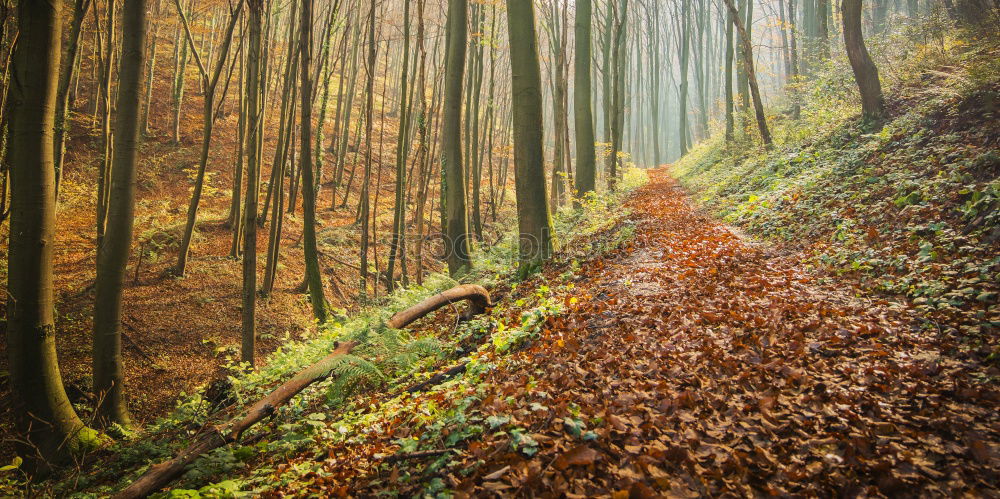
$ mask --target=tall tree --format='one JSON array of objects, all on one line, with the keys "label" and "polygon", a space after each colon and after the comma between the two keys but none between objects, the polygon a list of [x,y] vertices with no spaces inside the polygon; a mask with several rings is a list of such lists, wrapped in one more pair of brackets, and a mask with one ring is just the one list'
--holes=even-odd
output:
[{"label": "tall tree", "polygon": [[407,143],[407,123],[409,118],[407,105],[409,77],[410,41],[410,2],[406,1],[404,5],[404,19],[402,49],[403,53],[402,72],[400,80],[401,89],[400,94],[399,117],[400,123],[398,134],[396,156],[396,178],[392,237],[386,273],[386,280],[387,288],[391,292],[395,285],[394,275],[397,256],[400,252],[405,235],[406,187],[406,154],[408,150]]},{"label": "tall tree", "polygon": [[861,19],[862,13],[862,0],[842,0],[842,11],[846,51],[860,92],[862,103],[862,112],[865,119],[872,122],[880,122],[885,116],[885,104],[878,71],[867,50],[862,31]]},{"label": "tall tree", "polygon": [[507,0],[507,8],[510,55],[511,61],[516,195],[519,231],[519,251],[520,263],[519,274],[523,276],[537,269],[552,253],[552,225],[546,200],[543,146],[542,90],[535,23],[535,12],[532,0]]},{"label": "tall tree", "polygon": [[680,80],[678,101],[679,105],[678,117],[679,121],[678,129],[680,150],[680,155],[683,156],[687,154],[688,150],[687,138],[688,134],[688,110],[687,112],[689,80],[688,74],[690,47],[690,6],[691,2],[682,1],[681,14],[680,20],[681,24],[680,33],[681,41],[679,45],[680,51],[679,59],[680,61]]},{"label": "tall tree", "polygon": [[242,322],[241,361],[254,365],[257,262],[257,226],[256,222],[260,157],[260,149],[258,145],[261,138],[262,122],[262,102],[263,90],[261,69],[263,0],[246,0],[248,7],[248,24],[249,34],[247,50],[247,69],[245,97],[247,109],[247,186],[244,207],[244,238],[242,284]]},{"label": "tall tree", "polygon": [[594,120],[591,96],[592,90],[591,66],[592,50],[592,0],[577,0],[576,5],[575,37],[575,63],[574,114],[576,133],[577,162],[575,179],[577,195],[581,197],[595,190],[596,182],[596,161]]},{"label": "tall tree", "polygon": [[69,107],[70,85],[76,73],[79,48],[83,22],[92,0],[75,0],[74,5],[74,12],[65,51],[62,57],[60,71],[57,94],[56,122],[55,133],[55,154],[54,158],[56,175],[56,193],[58,200],[59,185],[62,174],[63,159],[65,151],[65,140],[68,129],[68,123],[67,119]]},{"label": "tall tree", "polygon": [[185,228],[178,254],[178,259],[174,269],[176,275],[181,276],[185,274],[189,251],[195,228],[201,197],[203,192],[215,119],[215,98],[219,81],[225,67],[235,28],[243,8],[243,3],[239,2],[237,8],[231,14],[223,45],[213,68],[206,68],[196,45],[185,13],[180,0],[174,0],[183,28],[185,37],[193,55],[200,73],[204,92],[203,109],[202,140],[200,157],[193,190],[188,210]]},{"label": "tall tree", "polygon": [[740,36],[742,48],[742,55],[749,85],[753,101],[755,115],[762,141],[766,147],[770,148],[772,144],[772,140],[763,109],[763,105],[757,79],[754,62],[750,37],[739,14],[732,0],[725,0],[734,20],[736,29]]},{"label": "tall tree", "polygon": [[300,27],[300,47],[301,109],[300,170],[302,175],[303,219],[303,242],[307,284],[314,316],[321,324],[327,320],[326,306],[318,257],[316,234],[316,202],[312,155],[312,84],[310,78],[310,63],[312,56],[312,32],[313,0],[302,0]]},{"label": "tall tree", "polygon": [[[456,276],[466,272],[470,265],[468,225],[465,197],[465,185],[461,137],[462,101],[462,85],[464,80],[466,52],[468,41],[468,0],[448,0],[445,83],[442,131],[443,206],[447,260],[450,274]],[[545,183],[543,178],[541,184],[543,191]]]},{"label": "tall tree", "polygon": [[725,137],[727,142],[731,142],[734,137],[734,133],[735,125],[733,113],[734,107],[733,84],[733,69],[734,51],[733,28],[733,14],[727,10],[725,15],[726,19],[725,74],[724,78],[725,110]]},{"label": "tall tree", "polygon": [[611,146],[608,161],[607,181],[610,190],[614,190],[617,181],[618,173],[619,153],[622,147],[624,119],[625,65],[627,58],[625,52],[625,35],[629,0],[621,0],[621,6],[614,24],[614,41],[612,69],[613,73],[611,125]]},{"label": "tall tree", "polygon": [[130,420],[125,401],[121,346],[121,329],[122,286],[133,238],[137,145],[142,74],[144,63],[147,0],[131,0],[124,3],[122,14],[123,34],[116,119],[114,138],[116,154],[113,159],[105,241],[98,251],[93,338],[93,388],[99,402],[96,409],[97,423],[104,425],[115,423],[128,427]]},{"label": "tall tree", "polygon": [[53,143],[61,31],[62,0],[20,2],[18,14],[19,35],[14,54],[13,73],[9,90],[12,116],[10,124],[11,148],[9,158],[12,189],[8,262],[7,345],[11,389],[16,428],[26,437],[23,450],[41,466],[79,447],[82,424],[69,401],[62,383],[56,355],[52,272],[55,231],[55,180]]}]

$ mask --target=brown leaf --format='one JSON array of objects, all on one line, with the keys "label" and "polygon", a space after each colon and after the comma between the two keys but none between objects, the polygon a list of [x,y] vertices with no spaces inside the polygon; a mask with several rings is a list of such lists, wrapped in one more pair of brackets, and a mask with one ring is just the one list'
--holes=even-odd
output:
[{"label": "brown leaf", "polygon": [[557,469],[564,470],[572,466],[585,466],[593,464],[599,459],[600,455],[598,452],[585,445],[580,445],[561,455],[553,464]]}]

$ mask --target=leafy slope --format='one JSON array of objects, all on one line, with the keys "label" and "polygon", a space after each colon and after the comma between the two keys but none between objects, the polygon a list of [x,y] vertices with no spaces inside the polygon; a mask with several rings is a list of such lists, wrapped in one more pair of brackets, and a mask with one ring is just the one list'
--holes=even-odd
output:
[{"label": "leafy slope", "polygon": [[780,121],[777,134],[787,138],[773,153],[737,148],[729,150],[718,140],[704,144],[674,167],[674,172],[713,212],[757,237],[807,252],[813,265],[828,274],[849,276],[863,291],[903,299],[914,305],[929,333],[962,338],[971,358],[993,362],[999,354],[997,333],[1000,329],[1000,148],[1000,49],[992,39],[972,45],[957,42],[950,53],[899,63],[912,72],[893,86],[888,96],[892,118],[881,131],[871,132],[860,125],[856,108],[851,102],[827,96],[808,103],[803,122]]}]

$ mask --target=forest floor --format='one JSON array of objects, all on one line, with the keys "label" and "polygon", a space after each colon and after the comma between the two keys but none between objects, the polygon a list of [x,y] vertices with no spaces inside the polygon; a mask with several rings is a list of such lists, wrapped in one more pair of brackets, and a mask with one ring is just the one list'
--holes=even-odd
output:
[{"label": "forest floor", "polygon": [[[188,99],[183,112],[180,143],[174,143],[167,128],[169,117],[158,115],[149,135],[142,141],[138,167],[135,242],[128,263],[123,298],[123,352],[128,406],[134,422],[140,428],[171,412],[179,396],[227,375],[226,366],[239,359],[241,282],[242,261],[229,257],[232,232],[227,226],[235,157],[237,116],[231,113],[218,118],[206,181],[185,277],[172,276],[189,204],[201,145],[199,96]],[[89,422],[93,400],[91,389],[92,322],[96,268],[96,179],[101,147],[100,134],[89,113],[72,113],[73,132],[67,145],[66,174],[60,194],[54,273],[58,361],[70,399],[85,422]],[[259,363],[289,339],[300,340],[314,322],[306,297],[299,289],[304,271],[302,240],[301,195],[297,212],[284,215],[280,255],[274,291],[258,300],[258,338],[256,356]],[[357,269],[359,230],[354,221],[360,181],[354,181],[346,208],[333,209],[332,181],[320,193],[317,216],[328,302],[338,311],[358,310]],[[379,227],[373,236],[376,248],[384,246],[392,218],[394,159],[387,144],[375,162],[373,209]],[[6,369],[6,335],[0,337],[0,434],[12,435]],[[268,182],[277,126],[268,128],[262,182]],[[263,274],[271,215],[266,225],[258,229],[258,266]],[[10,462],[13,441],[0,438],[0,462]],[[0,248],[0,281],[6,282],[6,245]],[[395,122],[384,119],[383,141],[387,143]],[[170,109],[168,97],[156,94],[157,109]],[[359,168],[356,156],[349,154],[345,169]],[[334,162],[333,154],[325,154],[328,178]],[[1,301],[0,318],[5,315],[6,301]],[[7,226],[0,226],[0,236],[6,237]],[[338,201],[344,198],[344,189],[338,190]],[[0,333],[5,329],[6,321],[0,321]]]},{"label": "forest floor", "polygon": [[[475,384],[453,384],[413,398],[396,418],[376,419],[362,441],[318,444],[276,468],[271,486],[280,485],[275,495],[314,492],[364,496],[390,490],[403,496],[449,489],[462,494],[643,497],[736,494],[877,494],[994,492],[1000,483],[998,393],[995,385],[981,383],[988,366],[963,353],[952,336],[927,334],[906,305],[858,296],[846,279],[822,286],[801,263],[802,255],[750,242],[730,227],[693,207],[681,186],[662,169],[626,203],[636,235],[621,248],[583,263],[554,299],[566,306],[563,313],[548,317],[537,338],[502,362],[497,348],[482,360],[497,365]],[[523,304],[540,284],[558,282],[566,265],[556,263],[532,283],[521,284],[505,300]],[[387,464],[386,455],[429,448],[450,452]],[[386,396],[377,395],[357,405],[370,413]],[[435,424],[420,423],[434,414],[446,415]],[[468,433],[483,433],[465,444]],[[294,469],[300,477],[286,480]]]}]

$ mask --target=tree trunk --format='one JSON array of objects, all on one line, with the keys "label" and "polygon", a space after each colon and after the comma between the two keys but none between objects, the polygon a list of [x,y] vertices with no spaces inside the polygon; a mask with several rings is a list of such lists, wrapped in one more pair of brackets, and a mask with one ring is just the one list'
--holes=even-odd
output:
[{"label": "tree trunk", "polygon": [[10,158],[12,197],[8,262],[7,347],[14,418],[17,430],[26,437],[21,449],[38,468],[45,468],[50,461],[58,460],[79,447],[82,424],[67,397],[62,383],[56,355],[52,272],[55,232],[55,182],[53,136],[60,51],[62,0],[51,0],[47,2],[20,2],[18,20],[19,36],[14,54],[13,75],[9,89],[11,109],[11,145]]},{"label": "tree trunk", "polygon": [[67,42],[67,47],[62,57],[59,80],[57,89],[54,162],[56,189],[56,197],[58,201],[59,186],[61,181],[66,136],[69,126],[67,119],[68,115],[70,86],[75,74],[83,22],[92,0],[76,0],[74,4],[74,13]]},{"label": "tree trunk", "polygon": [[735,123],[733,112],[734,108],[733,81],[734,44],[733,35],[733,14],[727,10],[725,15],[727,20],[726,25],[725,68],[724,84],[725,102],[725,138],[727,143],[731,143],[734,139]]},{"label": "tree trunk", "polygon": [[[405,192],[406,186],[406,124],[408,119],[407,94],[409,80],[410,34],[410,22],[404,23],[402,47],[403,52],[402,73],[400,78],[401,96],[399,111],[399,125],[396,155],[396,176],[392,234],[391,239],[386,272],[386,281],[388,292],[393,291],[395,284],[395,265],[401,242],[404,237],[406,202]],[[410,19],[410,2],[404,2],[404,19]]]},{"label": "tree trunk", "polygon": [[582,197],[596,189],[596,170],[595,133],[591,95],[592,91],[592,73],[591,68],[592,46],[592,0],[577,0],[576,7],[575,36],[575,75],[574,98],[577,157],[575,183],[578,196]]},{"label": "tree trunk", "polygon": [[249,14],[248,18],[249,36],[247,59],[247,79],[246,96],[248,132],[247,137],[247,179],[246,200],[244,204],[244,248],[242,280],[242,329],[241,360],[253,366],[255,345],[255,324],[257,249],[256,222],[260,155],[259,142],[262,117],[260,106],[262,97],[261,87],[261,70],[262,30],[263,0],[247,0]]},{"label": "tree trunk", "polygon": [[535,14],[532,0],[508,0],[508,24],[512,79],[512,94],[514,130],[515,179],[519,232],[519,275],[524,276],[539,269],[542,263],[550,257],[552,252],[552,228],[545,190],[541,81],[535,25]]},{"label": "tree trunk", "polygon": [[679,107],[678,117],[679,121],[678,130],[678,137],[680,148],[680,154],[682,157],[687,154],[688,150],[687,144],[688,124],[688,109],[687,111],[689,82],[688,73],[690,46],[690,2],[682,2],[681,25],[680,34],[681,38],[680,47],[680,82],[678,103]]},{"label": "tree trunk", "polygon": [[98,253],[93,338],[93,389],[99,402],[96,408],[96,422],[104,426],[114,423],[129,427],[130,420],[125,401],[121,346],[121,314],[123,282],[133,237],[138,126],[141,81],[144,63],[146,0],[132,0],[123,3],[123,37],[116,120],[114,138],[116,152],[112,167],[106,238]]},{"label": "tree trunk", "polygon": [[731,14],[733,15],[736,29],[739,34],[741,39],[744,64],[747,74],[748,81],[753,100],[755,115],[762,140],[766,148],[770,148],[772,144],[771,136],[767,124],[757,80],[753,58],[752,49],[750,38],[736,9],[732,0],[725,0]]},{"label": "tree trunk", "polygon": [[306,273],[310,299],[314,316],[320,324],[327,321],[326,305],[318,257],[316,234],[316,201],[312,162],[312,84],[310,80],[309,64],[312,56],[312,20],[313,0],[302,0],[300,27],[301,112],[300,169],[302,176],[303,220],[303,242]]},{"label": "tree trunk", "polygon": [[108,207],[109,181],[113,150],[111,123],[111,74],[114,68],[113,59],[115,54],[114,47],[115,22],[114,9],[115,0],[107,0],[107,5],[103,55],[101,72],[100,93],[101,124],[103,151],[98,168],[98,185],[96,227],[97,249],[102,246]]},{"label": "tree trunk", "polygon": [[201,196],[204,188],[205,176],[208,164],[212,135],[215,119],[214,107],[216,90],[227,59],[232,40],[235,27],[242,11],[242,1],[231,16],[224,43],[214,67],[212,74],[209,74],[201,59],[196,47],[185,15],[179,0],[174,1],[181,19],[186,39],[201,74],[204,90],[203,115],[203,128],[200,158],[193,191],[188,210],[184,233],[178,254],[178,259],[174,269],[175,275],[181,276],[185,274],[189,251],[196,225]]},{"label": "tree trunk", "polygon": [[844,36],[847,54],[861,95],[863,118],[876,124],[885,118],[885,105],[877,68],[871,58],[865,45],[861,27],[862,0],[842,0],[842,11],[844,27]]},{"label": "tree trunk", "polygon": [[442,139],[443,199],[445,203],[441,208],[445,216],[445,249],[450,274],[455,277],[468,271],[471,264],[468,245],[468,225],[466,209],[463,161],[461,137],[462,99],[462,86],[465,70],[465,59],[468,37],[467,27],[468,21],[468,2],[464,0],[448,0],[447,41]]}]

